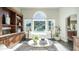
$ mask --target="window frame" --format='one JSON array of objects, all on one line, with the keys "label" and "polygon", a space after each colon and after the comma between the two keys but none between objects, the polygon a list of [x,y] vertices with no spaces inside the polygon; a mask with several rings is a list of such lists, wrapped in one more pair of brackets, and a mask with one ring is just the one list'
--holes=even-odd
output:
[{"label": "window frame", "polygon": [[[48,21],[54,22],[53,23],[53,27],[51,24],[51,31],[52,29],[55,30],[55,20],[53,19],[45,19],[43,20],[33,20],[32,25],[32,31],[37,32],[41,32],[50,31],[48,25]],[[34,21],[45,21],[45,30],[43,31],[35,31],[34,28]]]},{"label": "window frame", "polygon": [[[34,32],[42,32],[46,31],[46,20],[42,19],[44,20],[33,20],[33,22],[32,25],[33,23],[32,27]],[[37,21],[45,21],[45,30],[43,31],[35,31],[34,28],[34,22]]]}]

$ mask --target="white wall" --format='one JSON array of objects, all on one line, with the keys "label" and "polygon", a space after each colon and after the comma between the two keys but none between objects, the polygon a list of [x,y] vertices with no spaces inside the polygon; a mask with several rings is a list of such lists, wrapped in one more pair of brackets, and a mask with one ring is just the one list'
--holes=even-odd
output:
[{"label": "white wall", "polygon": [[79,38],[79,8],[77,8],[77,35]]},{"label": "white wall", "polygon": [[67,8],[60,8],[60,24],[59,24],[61,28],[61,32],[60,36],[61,34],[61,39],[66,42],[67,42],[67,32],[66,25],[67,17],[72,15],[77,14],[77,8],[71,8],[67,7],[69,8],[65,7]]},{"label": "white wall", "polygon": [[47,16],[47,18],[51,18],[56,20],[56,24],[60,23],[59,22],[59,8],[26,8],[22,9],[22,10],[24,17],[24,19],[28,19],[33,17],[34,13],[38,11],[43,11]]}]

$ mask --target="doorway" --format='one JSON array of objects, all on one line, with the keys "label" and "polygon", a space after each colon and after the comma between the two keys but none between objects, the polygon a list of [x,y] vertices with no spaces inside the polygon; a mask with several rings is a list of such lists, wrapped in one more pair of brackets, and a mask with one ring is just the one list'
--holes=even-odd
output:
[{"label": "doorway", "polygon": [[77,15],[72,15],[68,17],[67,18],[67,26],[66,24],[67,29],[67,33],[68,41],[73,41],[73,36],[77,36]]},{"label": "doorway", "polygon": [[73,48],[73,36],[77,36],[77,15],[73,14],[74,15],[71,15],[67,17],[66,18],[66,28],[67,38],[67,42],[61,42],[63,41],[59,42],[67,48],[71,50],[72,52]]}]

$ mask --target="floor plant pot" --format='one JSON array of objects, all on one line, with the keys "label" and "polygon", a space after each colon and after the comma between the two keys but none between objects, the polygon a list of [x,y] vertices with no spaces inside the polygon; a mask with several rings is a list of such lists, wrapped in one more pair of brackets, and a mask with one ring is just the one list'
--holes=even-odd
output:
[{"label": "floor plant pot", "polygon": [[37,46],[37,41],[33,40],[35,46],[36,44]]},{"label": "floor plant pot", "polygon": [[60,40],[60,37],[54,37],[55,40]]}]

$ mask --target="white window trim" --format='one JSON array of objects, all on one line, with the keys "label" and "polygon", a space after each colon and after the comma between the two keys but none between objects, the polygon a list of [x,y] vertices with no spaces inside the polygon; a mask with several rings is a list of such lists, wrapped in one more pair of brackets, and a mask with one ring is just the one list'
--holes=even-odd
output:
[{"label": "white window trim", "polygon": [[[46,20],[42,20],[40,21],[45,21],[45,31],[48,31],[48,21],[51,21],[55,23],[55,20],[56,19],[44,19]],[[25,19],[24,23],[24,27],[26,27],[26,24],[25,26],[26,21],[31,20],[32,22],[30,23],[32,23],[31,27],[31,31],[37,32],[35,31],[34,30],[34,21],[35,21],[37,20],[29,19]],[[54,27],[53,29],[51,25],[51,27],[54,31],[55,29],[55,24],[54,24],[53,28]],[[24,28],[24,31],[26,31],[26,28]],[[42,32],[42,31],[41,30],[41,32]],[[44,31],[43,30],[43,32],[44,32]]]},{"label": "white window trim", "polygon": [[[41,32],[45,32],[48,31],[48,21],[52,21],[54,23],[53,28],[52,27],[52,26],[50,27],[54,30],[55,30],[55,19],[44,19],[46,20],[42,20],[41,21],[45,21],[45,31],[41,31]],[[34,21],[38,21],[36,20],[33,20],[32,23],[32,31],[34,32],[38,32],[40,31],[35,31],[34,28]],[[39,21],[41,20],[39,20],[37,20]]]}]

